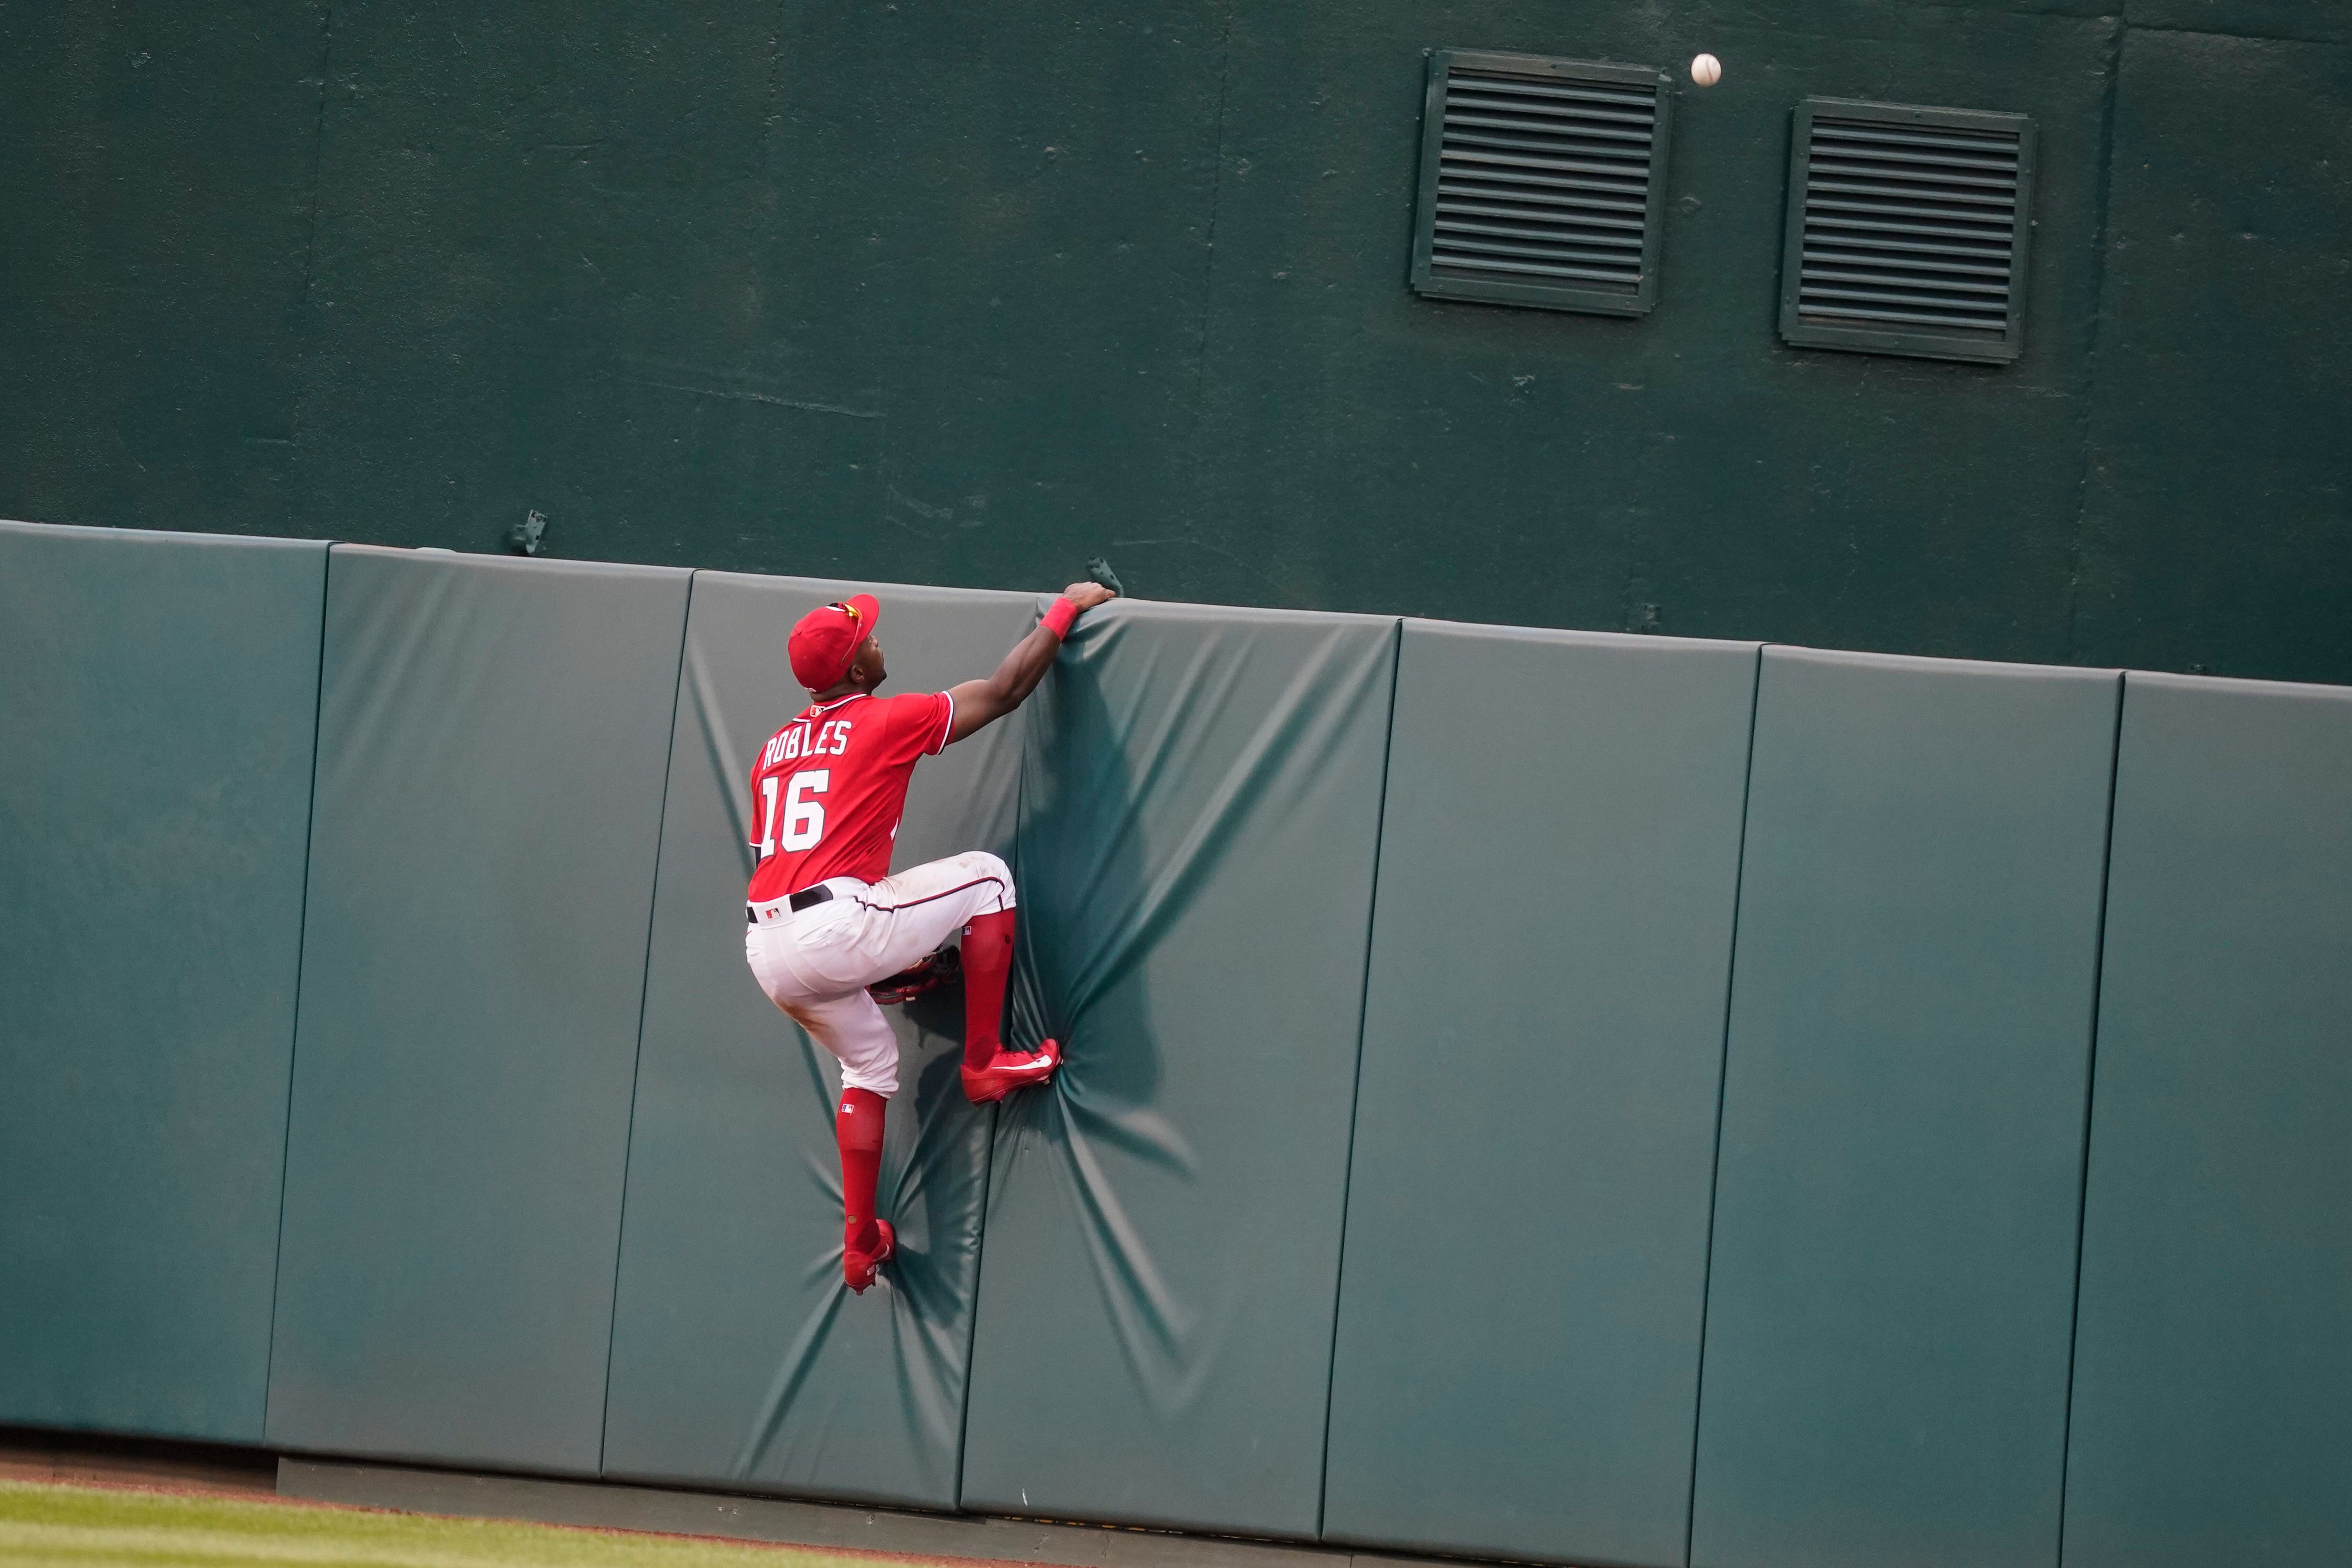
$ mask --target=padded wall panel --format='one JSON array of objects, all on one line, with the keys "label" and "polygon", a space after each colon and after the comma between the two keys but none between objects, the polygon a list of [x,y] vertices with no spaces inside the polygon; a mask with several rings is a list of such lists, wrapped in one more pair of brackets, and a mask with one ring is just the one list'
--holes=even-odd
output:
[{"label": "padded wall panel", "polygon": [[[841,1203],[833,1118],[838,1068],[760,992],[743,960],[743,890],[752,868],[746,776],[761,742],[807,702],[785,662],[785,634],[799,615],[867,585],[705,573],[696,575],[667,801],[622,1249],[604,1465],[607,1474],[953,1509],[992,1113],[966,1102],[957,1074],[962,1034],[961,991],[950,989],[891,1010],[901,1041],[901,1090],[890,1105],[879,1200],[898,1228],[899,1251],[873,1291],[852,1297],[840,1280]],[[978,847],[1012,858],[1024,712],[919,764],[893,862],[898,867]],[[935,690],[988,674],[1036,619],[1032,597],[898,586],[879,591],[892,691]]]},{"label": "padded wall panel", "polygon": [[0,523],[0,1421],[248,1442],[261,1437],[315,730],[325,545]]},{"label": "padded wall panel", "polygon": [[597,1469],[629,1113],[661,808],[688,585],[683,570],[336,548],[330,560],[320,738],[268,1434],[273,1446],[547,1470]]},{"label": "padded wall panel", "polygon": [[2352,690],[2133,674],[2127,675],[2117,778],[2074,1393],[2064,1556],[2069,1568],[2158,1568],[2196,1563],[2314,1564],[2352,1560]]},{"label": "padded wall panel", "polygon": [[1121,602],[1087,616],[1033,704],[1019,836],[1027,985],[1016,992],[1016,1044],[1055,1033],[1069,1051],[1055,1087],[1007,1101],[996,1127],[963,1474],[965,1507],[1289,1537],[1315,1533],[1343,1196],[1397,624],[1385,620]]},{"label": "padded wall panel", "polygon": [[1730,1016],[1696,1465],[1692,1563],[1706,1567],[2052,1564],[2055,1559],[2098,923],[2119,676],[2112,673],[1766,649],[1760,675]]},{"label": "padded wall panel", "polygon": [[1685,1546],[1718,1088],[1758,648],[1748,644],[1405,623],[1386,796],[1333,1375],[1325,1537],[1416,1552],[1680,1566]]}]

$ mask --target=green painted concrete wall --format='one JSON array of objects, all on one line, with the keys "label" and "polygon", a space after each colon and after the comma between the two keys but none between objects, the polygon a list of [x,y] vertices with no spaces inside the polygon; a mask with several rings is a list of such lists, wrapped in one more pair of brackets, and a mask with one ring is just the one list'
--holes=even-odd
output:
[{"label": "green painted concrete wall", "polygon": [[[0,10],[0,516],[491,549],[534,507],[561,556],[1033,590],[1101,549],[1144,596],[2031,661],[2352,682],[2342,607],[2352,593],[2352,305],[2344,235],[2352,230],[2352,19],[2329,0],[1810,0],[1761,15],[1749,5],[1155,0],[1122,7],[715,4],[687,10],[446,4],[176,6],[135,0]],[[1462,45],[1681,67],[1701,47],[1727,62],[1722,86],[1679,89],[1660,307],[1639,322],[1421,300],[1405,285],[1424,49]],[[2032,113],[2042,146],[2023,360],[1999,370],[1784,348],[1775,331],[1790,109],[1816,92]]]}]

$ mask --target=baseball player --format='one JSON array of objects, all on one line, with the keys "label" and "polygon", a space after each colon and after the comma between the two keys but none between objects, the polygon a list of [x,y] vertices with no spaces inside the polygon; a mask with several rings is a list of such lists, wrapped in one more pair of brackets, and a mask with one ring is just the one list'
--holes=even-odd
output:
[{"label": "baseball player", "polygon": [[758,866],[747,890],[747,961],[764,993],[842,1064],[843,1092],[836,1119],[845,1201],[844,1280],[861,1294],[896,1247],[893,1227],[875,1214],[886,1105],[897,1088],[898,1042],[866,987],[921,963],[961,929],[967,1023],[961,1082],[975,1104],[1050,1079],[1061,1058],[1054,1040],[1034,1051],[1005,1051],[998,1033],[1014,942],[1015,896],[1006,864],[987,852],[970,852],[889,874],[892,850],[914,764],[1014,710],[1040,683],[1077,615],[1114,597],[1112,591],[1089,581],[1071,585],[990,676],[936,694],[876,696],[887,678],[876,598],[863,593],[808,613],[793,629],[787,648],[793,674],[812,694],[811,705],[767,740],[750,776]]}]

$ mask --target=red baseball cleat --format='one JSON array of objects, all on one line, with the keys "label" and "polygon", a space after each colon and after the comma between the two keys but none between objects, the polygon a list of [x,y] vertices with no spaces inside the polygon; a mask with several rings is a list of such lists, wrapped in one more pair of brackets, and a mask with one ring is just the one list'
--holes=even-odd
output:
[{"label": "red baseball cleat", "polygon": [[877,1220],[879,1236],[877,1249],[870,1254],[861,1252],[845,1246],[844,1263],[845,1281],[853,1292],[860,1293],[875,1282],[878,1267],[892,1257],[895,1251],[895,1230],[890,1222]]},{"label": "red baseball cleat", "polygon": [[1047,1040],[1034,1052],[1000,1051],[988,1066],[979,1069],[965,1067],[961,1070],[963,1087],[970,1102],[979,1105],[998,1100],[1013,1091],[1048,1081],[1061,1063],[1061,1049],[1057,1041]]}]

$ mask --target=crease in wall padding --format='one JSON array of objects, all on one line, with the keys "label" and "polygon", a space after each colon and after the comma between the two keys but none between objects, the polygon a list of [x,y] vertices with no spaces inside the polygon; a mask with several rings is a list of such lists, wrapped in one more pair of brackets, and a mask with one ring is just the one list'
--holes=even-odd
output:
[{"label": "crease in wall padding", "polygon": [[[935,690],[987,674],[1035,621],[1032,596],[701,572],[696,575],[665,814],[614,1322],[604,1470],[615,1477],[943,1509],[954,1507],[992,1112],[969,1105],[961,1090],[961,991],[950,988],[887,1010],[901,1041],[901,1089],[889,1106],[878,1200],[898,1228],[899,1253],[873,1289],[853,1297],[842,1283],[835,1064],[762,996],[744,964],[742,896],[752,865],[747,773],[761,743],[808,702],[785,660],[789,628],[806,611],[869,588],[879,596],[892,693]],[[898,868],[975,848],[1012,856],[1024,712],[918,764],[893,862]]]},{"label": "crease in wall padding", "polygon": [[630,1102],[662,799],[690,574],[676,570],[337,548],[330,555],[318,773],[267,1440],[276,1447],[555,1472],[594,1473],[598,1457]]},{"label": "crease in wall padding", "polygon": [[2057,1542],[2082,1161],[2118,677],[2116,673],[1766,648],[1761,664],[1738,921],[1700,1400],[1691,1560],[1696,1568],[2050,1567]]},{"label": "crease in wall padding", "polygon": [[966,1508],[1297,1538],[1316,1532],[1331,1327],[1371,887],[1397,630],[1391,621],[1121,601],[1087,616],[1032,706],[1019,841],[1024,915],[1016,1041],[1055,1035],[1067,1053],[1054,1087],[1005,1101],[996,1128],[961,1496]]},{"label": "crease in wall padding", "polygon": [[1687,1523],[1717,1112],[1758,648],[1753,644],[1414,622],[1404,626],[1391,737],[1333,1372],[1323,1536],[1394,1551],[1682,1568]]},{"label": "crease in wall padding", "polygon": [[0,522],[0,1422],[253,1444],[262,1435],[317,706],[320,631],[328,547],[316,543]]},{"label": "crease in wall padding", "polygon": [[2063,1559],[2069,1568],[2183,1568],[2190,1563],[2337,1563],[2352,1552],[2352,689],[2133,674],[2126,675],[2112,844],[2071,1424]]}]

